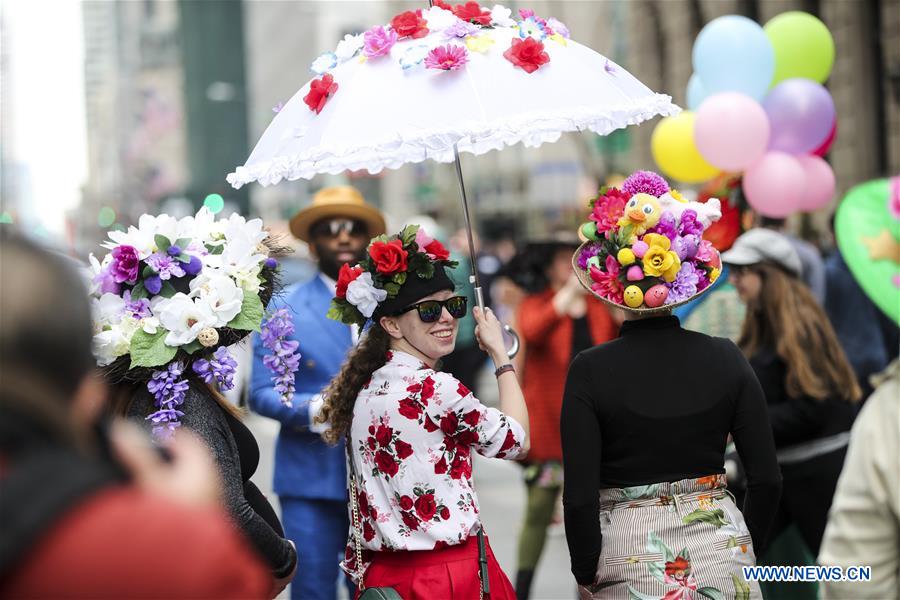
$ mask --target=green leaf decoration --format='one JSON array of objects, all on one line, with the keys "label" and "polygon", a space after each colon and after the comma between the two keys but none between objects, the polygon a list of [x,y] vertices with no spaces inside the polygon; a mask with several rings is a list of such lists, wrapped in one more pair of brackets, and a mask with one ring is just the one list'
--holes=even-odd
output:
[{"label": "green leaf decoration", "polygon": [[628,600],[659,600],[660,597],[641,593],[636,590],[629,584],[627,586],[628,596]]},{"label": "green leaf decoration", "polygon": [[133,301],[141,299],[148,298],[149,294],[144,286],[143,282],[139,282],[131,289],[131,297]]},{"label": "green leaf decoration", "polygon": [[343,322],[343,308],[339,306],[337,306],[333,301],[326,315],[327,318],[333,320],[340,322]]},{"label": "green leaf decoration", "polygon": [[719,509],[709,510],[697,509],[682,518],[683,524],[689,524],[697,522],[708,523],[712,525],[718,529],[728,524],[723,510]]},{"label": "green leaf decoration", "polygon": [[170,298],[174,296],[177,292],[173,285],[168,281],[163,281],[161,289],[159,295],[165,298]]},{"label": "green leaf decoration", "polygon": [[429,279],[433,277],[435,269],[434,264],[430,262],[426,262],[418,271],[417,274],[420,278]]},{"label": "green leaf decoration", "polygon": [[410,244],[415,241],[416,233],[419,229],[418,225],[411,224],[405,227],[401,233],[400,238],[404,246],[408,246]]},{"label": "green leaf decoration", "polygon": [[724,594],[718,589],[713,587],[701,587],[696,590],[698,594],[707,598],[711,600],[725,600]]},{"label": "green leaf decoration", "polygon": [[211,255],[221,255],[224,250],[224,246],[222,245],[205,244],[205,246]]},{"label": "green leaf decoration", "polygon": [[142,278],[146,278],[151,276],[155,274],[156,273],[154,269],[148,265],[145,265],[145,266],[142,271]]},{"label": "green leaf decoration", "polygon": [[677,556],[683,558],[689,562],[690,562],[690,558],[689,551],[686,547],[679,552]]},{"label": "green leaf decoration", "polygon": [[192,239],[190,238],[180,238],[178,239],[177,239],[174,245],[178,246],[179,248],[183,250],[191,243]]},{"label": "green leaf decoration", "polygon": [[662,555],[665,562],[671,562],[674,560],[675,556],[672,550],[651,530],[648,534],[648,542],[646,548],[649,553],[658,553]]},{"label": "green leaf decoration", "polygon": [[734,600],[750,600],[751,594],[751,589],[749,583],[745,581],[740,577],[733,573],[731,575],[735,590]]},{"label": "green leaf decoration", "polygon": [[400,290],[400,286],[398,284],[391,282],[387,282],[389,283],[384,284],[384,289],[390,297],[394,297],[398,294]]},{"label": "green leaf decoration", "polygon": [[407,278],[407,272],[401,272],[395,274],[392,279],[393,282],[399,285],[403,285]]},{"label": "green leaf decoration", "polygon": [[167,251],[171,245],[171,241],[167,237],[160,234],[154,234],[154,240],[156,245],[159,251],[163,253]]},{"label": "green leaf decoration", "polygon": [[264,308],[261,300],[257,294],[249,293],[245,293],[241,308],[241,312],[230,321],[227,326],[236,329],[260,332],[260,326],[264,316]]},{"label": "green leaf decoration", "polygon": [[186,264],[190,263],[191,259],[189,255],[183,253],[176,257],[178,261]]},{"label": "green leaf decoration", "polygon": [[650,575],[661,583],[665,583],[665,568],[664,563],[660,562],[653,562],[648,564],[648,568]]},{"label": "green leaf decoration", "polygon": [[199,341],[194,341],[181,347],[185,351],[189,354],[193,354],[197,351],[204,347],[202,345]]},{"label": "green leaf decoration", "polygon": [[132,338],[129,351],[131,358],[130,368],[141,367],[155,367],[164,365],[172,360],[176,355],[178,348],[166,345],[164,341],[168,331],[160,327],[155,334],[149,334],[140,329],[135,332]]}]

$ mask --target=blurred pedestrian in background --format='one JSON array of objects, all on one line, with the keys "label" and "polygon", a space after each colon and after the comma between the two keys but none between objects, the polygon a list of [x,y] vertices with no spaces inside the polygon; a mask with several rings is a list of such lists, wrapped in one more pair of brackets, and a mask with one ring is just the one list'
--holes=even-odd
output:
[{"label": "blurred pedestrian in background", "polygon": [[323,430],[312,422],[323,404],[321,392],[338,371],[348,352],[358,340],[358,330],[326,318],[342,265],[346,263],[353,265],[363,258],[370,239],[385,232],[384,218],[378,210],[366,202],[358,190],[347,185],[321,189],[308,205],[291,219],[291,231],[295,237],[309,244],[311,253],[317,260],[319,272],[312,280],[287,289],[275,303],[287,307],[293,314],[294,333],[289,338],[299,342],[300,367],[295,376],[296,391],[290,407],[283,404],[263,360],[267,352],[259,336],[254,341],[254,362],[249,399],[250,408],[261,415],[278,420],[281,424],[275,452],[273,491],[278,494],[287,537],[296,542],[304,577],[296,579],[291,588],[291,597],[297,600],[335,600],[340,578],[338,564],[344,548],[348,525],[345,457],[342,450],[325,445],[319,434]]},{"label": "blurred pedestrian in background", "polygon": [[782,234],[792,245],[801,263],[799,277],[802,282],[806,284],[816,301],[821,305],[825,303],[826,283],[825,264],[820,249],[813,244],[791,234],[786,231],[786,220],[762,216],[759,216],[759,227],[771,230]]},{"label": "blurred pedestrian in background", "polygon": [[749,360],[766,395],[770,420],[784,481],[784,488],[778,515],[772,532],[773,538],[793,522],[814,556],[818,553],[838,477],[842,466],[852,424],[861,392],[852,369],[821,306],[801,279],[802,263],[792,243],[783,235],[768,229],[754,229],[744,233],[722,257],[731,270],[731,279],[748,308],[738,345]]},{"label": "blurred pedestrian in background", "polygon": [[[528,412],[516,377],[508,362],[500,324],[490,309],[475,309],[477,343],[493,360],[499,388],[500,410],[486,407],[451,374],[435,371],[435,364],[454,349],[459,321],[467,311],[467,299],[457,294],[447,271],[453,268],[448,249],[421,229],[411,225],[387,242],[372,242],[364,267],[343,270],[331,314],[346,324],[369,325],[363,337],[325,393],[325,402],[320,421],[330,424],[324,438],[335,445],[345,440],[351,469],[350,482],[353,524],[343,566],[360,587],[391,587],[405,600],[444,598],[487,598],[513,600],[514,592],[484,536],[472,476],[472,452],[488,457],[515,459],[528,450]],[[395,287],[397,276],[404,282]]]},{"label": "blurred pedestrian in background", "polygon": [[562,453],[560,438],[560,417],[565,379],[572,358],[582,351],[616,337],[616,329],[606,307],[584,289],[572,272],[572,255],[579,244],[577,236],[561,232],[551,238],[528,243],[523,253],[529,257],[522,266],[532,272],[518,275],[529,287],[530,294],[524,298],[517,311],[516,320],[522,343],[524,394],[528,404],[531,429],[531,450],[523,464],[527,498],[523,524],[519,534],[517,572],[515,583],[517,597],[521,600],[529,597],[531,585],[547,536],[547,530],[554,517],[563,482]]},{"label": "blurred pedestrian in background", "polygon": [[133,596],[179,598],[268,598],[274,595],[271,578],[256,555],[236,532],[219,505],[220,484],[214,464],[201,441],[178,435],[164,463],[141,433],[118,424],[110,433],[105,420],[106,388],[94,370],[90,308],[86,288],[77,273],[60,258],[11,233],[5,225],[0,230],[0,465],[0,523],[0,596],[7,598],[125,598]]}]

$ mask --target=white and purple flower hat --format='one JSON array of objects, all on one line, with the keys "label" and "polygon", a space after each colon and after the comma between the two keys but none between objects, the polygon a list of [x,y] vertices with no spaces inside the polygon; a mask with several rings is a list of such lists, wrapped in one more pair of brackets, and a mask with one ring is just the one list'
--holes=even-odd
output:
[{"label": "white and purple flower hat", "polygon": [[692,300],[709,289],[719,276],[721,268],[720,254],[709,240],[703,239],[704,231],[721,217],[721,205],[718,199],[713,198],[703,203],[687,201],[658,174],[647,171],[637,171],[624,180],[621,188],[602,188],[597,196],[590,201],[590,220],[581,226],[580,232],[585,241],[573,255],[573,267],[581,284],[606,303],[625,310],[644,313],[667,311]]}]

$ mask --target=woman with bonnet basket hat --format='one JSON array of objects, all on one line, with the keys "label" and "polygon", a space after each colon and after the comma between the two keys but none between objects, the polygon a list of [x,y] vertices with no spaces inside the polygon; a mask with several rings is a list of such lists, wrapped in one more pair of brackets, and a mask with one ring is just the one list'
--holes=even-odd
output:
[{"label": "woman with bonnet basket hat", "polygon": [[[778,504],[781,484],[764,395],[746,359],[731,341],[682,329],[670,310],[706,292],[717,279],[721,265],[718,253],[701,235],[720,216],[719,201],[687,202],[656,173],[638,171],[627,178],[621,188],[602,189],[581,232],[588,239],[573,256],[573,267],[581,283],[605,303],[627,311],[619,338],[580,353],[571,364],[564,394],[561,423],[565,476],[564,487],[565,524],[573,571],[582,598],[704,598],[761,597],[757,583],[745,581],[741,567],[755,564],[754,551],[763,546]],[[725,489],[724,453],[729,434],[733,437],[747,471],[748,489],[742,515]]]},{"label": "woman with bonnet basket hat", "polygon": [[237,364],[226,347],[261,329],[273,348],[272,365],[284,381],[284,400],[289,403],[297,360],[292,343],[284,341],[283,315],[276,314],[263,324],[265,306],[274,292],[278,255],[283,251],[264,229],[259,219],[247,221],[238,214],[218,221],[206,207],[194,216],[176,219],[167,215],[143,215],[135,228],[109,232],[108,253],[100,262],[91,255],[94,334],[94,354],[107,379],[115,386],[112,409],[144,425],[162,448],[175,429],[183,426],[197,433],[209,446],[223,479],[224,503],[233,520],[272,570],[274,597],[288,584],[297,567],[297,555],[292,542],[286,540],[274,510],[250,480],[259,461],[259,448],[251,432],[240,420],[241,411],[226,401],[220,392],[231,389]]},{"label": "woman with bonnet basket hat", "polygon": [[355,266],[343,265],[329,317],[368,328],[326,391],[320,421],[330,424],[324,439],[335,444],[345,435],[349,464],[351,507],[351,532],[343,567],[357,583],[361,594],[394,593],[407,600],[419,598],[515,598],[511,584],[500,568],[482,531],[477,499],[472,480],[472,453],[507,459],[519,458],[528,449],[528,416],[522,393],[506,354],[501,325],[491,311],[474,308],[477,340],[495,362],[500,395],[500,410],[485,407],[454,376],[436,371],[436,363],[454,349],[458,320],[467,313],[467,297],[457,295],[446,270],[456,267],[445,247],[416,225],[407,226],[399,235],[375,237],[369,245],[366,258]]}]

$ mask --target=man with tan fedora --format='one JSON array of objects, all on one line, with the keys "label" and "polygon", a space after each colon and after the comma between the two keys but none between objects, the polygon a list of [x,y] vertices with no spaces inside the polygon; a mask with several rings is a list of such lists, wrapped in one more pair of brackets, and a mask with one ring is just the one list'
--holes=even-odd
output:
[{"label": "man with tan fedora", "polygon": [[320,393],[337,373],[348,351],[356,342],[359,332],[326,317],[340,268],[345,263],[354,264],[363,258],[370,239],[385,232],[385,222],[381,212],[366,202],[359,191],[349,186],[336,186],[323,189],[314,195],[312,202],[290,220],[290,229],[294,236],[309,244],[311,255],[317,260],[319,272],[311,281],[288,288],[280,301],[272,300],[275,307],[287,306],[293,311],[295,330],[292,339],[299,341],[300,365],[295,377],[296,392],[290,408],[282,404],[262,360],[265,350],[257,339],[254,344],[254,363],[248,403],[255,412],[282,422],[276,447],[273,489],[279,495],[286,538],[295,541],[302,575],[292,582],[292,598],[335,600],[339,578],[338,562],[343,555],[348,529],[345,461],[343,445],[327,446],[320,437],[321,426],[311,424],[321,405]]}]

